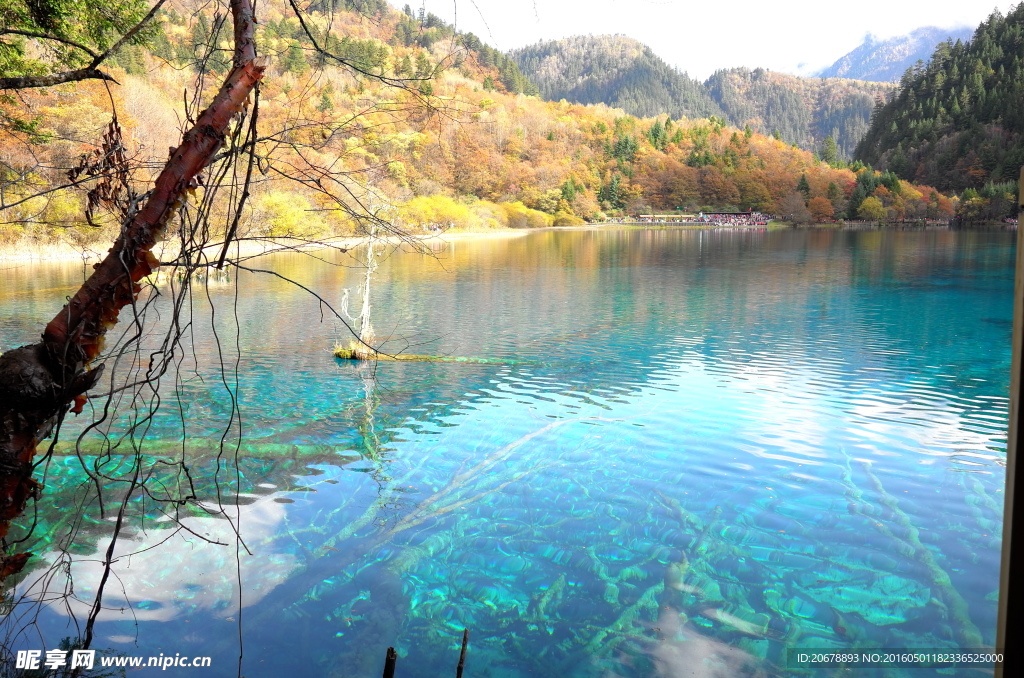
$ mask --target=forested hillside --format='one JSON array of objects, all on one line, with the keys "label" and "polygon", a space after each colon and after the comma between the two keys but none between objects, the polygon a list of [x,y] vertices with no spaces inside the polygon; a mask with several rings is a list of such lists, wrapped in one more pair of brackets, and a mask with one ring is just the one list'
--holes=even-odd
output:
[{"label": "forested hillside", "polygon": [[556,41],[547,41],[512,51],[511,56],[527,76],[534,82],[545,99],[555,101],[563,99],[573,103],[604,103],[641,117],[667,114],[673,117],[702,118],[723,113],[700,83],[668,65],[647,46],[631,38],[619,35],[576,36]]},{"label": "forested hillside", "polygon": [[622,36],[578,36],[556,41],[547,41],[511,52],[512,57],[546,100],[564,99],[576,103],[604,103],[641,117],[668,114],[674,118],[718,116],[742,128],[749,124],[755,131],[773,135],[807,150],[821,152],[826,138],[832,136],[836,158],[848,160],[866,129],[876,99],[890,94],[893,85],[849,80],[804,78],[758,69],[737,68],[717,72],[703,85],[668,65],[643,44]]},{"label": "forested hillside", "polygon": [[860,160],[889,170],[906,179],[933,184],[945,190],[963,191],[967,201],[979,197],[1001,201],[1010,193],[1024,159],[1024,60],[1024,5],[1017,5],[1005,17],[996,11],[977,28],[971,42],[945,42],[938,46],[928,63],[906,71],[894,99],[874,112],[870,129],[855,153]]},{"label": "forested hillside", "polygon": [[[638,118],[607,106],[549,102],[528,94],[531,85],[511,60],[428,15],[394,10],[375,0],[349,0],[345,10],[309,11],[304,28],[284,2],[266,3],[255,36],[261,52],[271,59],[260,88],[257,160],[240,228],[255,236],[351,234],[360,226],[349,205],[352,195],[371,196],[375,212],[408,229],[524,227],[576,224],[608,215],[709,210],[761,210],[804,221],[844,218],[892,219],[951,216],[955,204],[931,188],[840,162],[828,163],[782,140],[727,124],[722,115],[678,120],[664,114]],[[100,143],[110,128],[113,102],[136,193],[149,190],[153,169],[162,166],[169,148],[179,143],[183,98],[195,112],[195,87],[206,96],[228,66],[218,47],[225,39],[211,6],[190,0],[172,0],[163,9],[156,29],[142,43],[122,49],[110,70],[118,85],[92,81],[28,90],[0,99],[0,235],[3,242],[109,241],[118,223],[97,209],[93,225],[86,225],[87,193],[98,179],[82,173],[90,158],[104,155]],[[225,218],[216,214],[211,227],[222,228]],[[32,41],[19,38],[28,55]]]},{"label": "forested hillside", "polygon": [[970,40],[974,30],[966,27],[947,29],[928,26],[916,29],[909,34],[881,41],[868,34],[862,44],[816,75],[822,78],[831,78],[835,77],[882,82],[897,82],[905,71],[920,61],[925,61],[930,57],[938,43],[948,40]]},{"label": "forested hillside", "polygon": [[[877,99],[887,97],[894,88],[889,84],[830,78],[804,78],[762,69],[735,68],[716,72],[706,83],[711,95],[722,108],[730,120],[741,127],[749,124],[755,130],[767,134],[776,134],[783,140],[824,155],[827,160],[849,159],[859,141],[867,130],[871,113]],[[824,143],[829,136],[835,144],[834,151]]]}]

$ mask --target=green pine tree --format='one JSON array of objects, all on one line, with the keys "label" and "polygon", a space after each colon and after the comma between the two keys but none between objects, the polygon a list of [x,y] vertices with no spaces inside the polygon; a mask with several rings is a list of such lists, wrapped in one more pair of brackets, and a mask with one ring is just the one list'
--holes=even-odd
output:
[{"label": "green pine tree", "polygon": [[829,165],[834,166],[838,164],[839,160],[837,144],[831,134],[825,137],[825,139],[822,144],[820,155],[821,159]]},{"label": "green pine tree", "polygon": [[801,176],[796,187],[798,191],[804,195],[805,199],[809,199],[811,190],[807,179],[806,174],[801,174]]},{"label": "green pine tree", "polygon": [[333,103],[327,90],[325,89],[321,94],[320,101],[316,109],[322,113],[328,113],[334,109]]}]

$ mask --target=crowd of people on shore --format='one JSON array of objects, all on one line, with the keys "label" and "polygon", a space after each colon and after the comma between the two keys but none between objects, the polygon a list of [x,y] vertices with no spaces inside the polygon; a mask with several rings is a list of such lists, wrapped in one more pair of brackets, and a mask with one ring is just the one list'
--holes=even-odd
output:
[{"label": "crowd of people on shore", "polygon": [[637,217],[624,217],[616,219],[610,219],[605,223],[678,224],[703,224],[719,227],[742,227],[767,226],[772,217],[766,214],[758,212],[745,212],[743,213],[701,213],[697,215],[641,215]]},{"label": "crowd of people on shore", "polygon": [[758,212],[748,212],[746,213],[721,213],[701,214],[694,219],[698,223],[705,223],[717,226],[742,227],[759,226],[767,226],[772,217],[769,215]]}]

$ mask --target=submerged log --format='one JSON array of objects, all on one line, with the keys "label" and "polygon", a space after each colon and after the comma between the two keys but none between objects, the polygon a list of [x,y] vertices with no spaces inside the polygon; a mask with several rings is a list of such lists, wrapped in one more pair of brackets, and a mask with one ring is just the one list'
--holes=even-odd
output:
[{"label": "submerged log", "polygon": [[301,444],[254,441],[245,441],[236,447],[234,441],[223,444],[219,441],[195,439],[184,442],[180,440],[151,440],[137,441],[138,448],[126,442],[119,445],[114,441],[62,442],[52,446],[52,456],[57,457],[94,457],[121,456],[130,457],[139,454],[155,463],[166,463],[184,460],[192,464],[215,460],[222,456],[230,458],[276,460],[291,460],[305,464],[325,463],[340,466],[362,461],[365,457],[344,447],[322,444]]},{"label": "submerged log", "polygon": [[967,602],[953,584],[949,575],[938,562],[932,550],[922,543],[919,530],[911,521],[909,516],[900,508],[896,499],[883,486],[880,480],[873,471],[869,462],[863,462],[864,471],[880,501],[891,512],[894,521],[899,528],[904,540],[911,548],[918,561],[925,567],[932,585],[937,595],[946,606],[956,639],[963,648],[981,648],[985,646],[981,632],[971,619]]},{"label": "submerged log", "polygon": [[497,365],[518,364],[518,361],[513,361],[500,359],[414,354],[397,354],[393,355],[362,347],[350,347],[336,346],[333,351],[334,357],[344,360],[361,361],[414,362],[458,363],[471,364],[493,364]]}]

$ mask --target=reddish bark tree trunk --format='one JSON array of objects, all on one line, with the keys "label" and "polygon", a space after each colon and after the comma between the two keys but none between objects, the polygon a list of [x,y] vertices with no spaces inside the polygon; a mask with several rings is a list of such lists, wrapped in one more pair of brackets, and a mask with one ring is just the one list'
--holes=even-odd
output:
[{"label": "reddish bark tree trunk", "polygon": [[[105,259],[95,266],[95,271],[63,309],[49,322],[39,343],[17,348],[0,356],[0,538],[5,538],[11,521],[21,515],[27,503],[39,489],[31,474],[38,444],[47,437],[75,400],[97,382],[103,366],[90,370],[90,363],[101,351],[105,332],[116,323],[120,310],[133,302],[141,288],[139,282],[159,265],[151,250],[162,237],[167,224],[199,173],[222,147],[231,118],[242,111],[252,90],[263,75],[265,64],[255,56],[254,21],[251,0],[231,0],[235,40],[234,65],[210,106],[203,111],[178,148],[174,149],[143,208],[127,223]],[[3,554],[0,558],[0,580],[22,569],[30,554]]]}]

